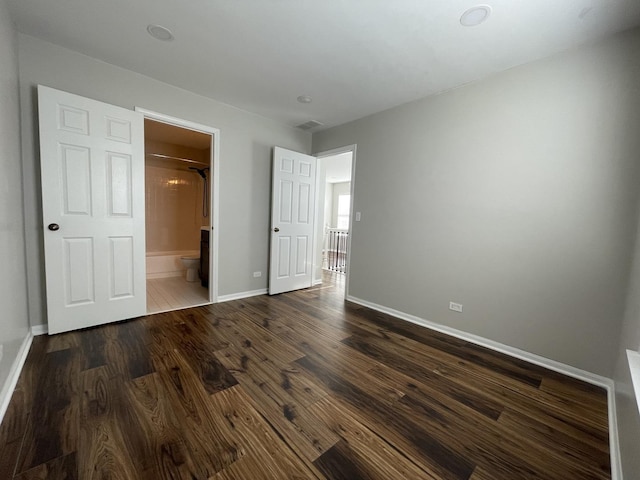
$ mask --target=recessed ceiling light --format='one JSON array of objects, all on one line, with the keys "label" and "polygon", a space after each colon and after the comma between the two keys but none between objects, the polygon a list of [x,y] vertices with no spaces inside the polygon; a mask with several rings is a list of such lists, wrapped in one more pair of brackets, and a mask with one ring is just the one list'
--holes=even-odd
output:
[{"label": "recessed ceiling light", "polygon": [[311,97],[307,95],[301,95],[297,97],[297,100],[299,103],[308,104],[312,102],[312,97]]},{"label": "recessed ceiling light", "polygon": [[464,26],[476,26],[482,23],[487,20],[490,15],[492,10],[489,5],[479,5],[471,8],[465,11],[462,15],[460,19],[460,23]]},{"label": "recessed ceiling light", "polygon": [[164,41],[170,41],[174,40],[174,36],[170,30],[163,26],[154,24],[150,24],[147,28],[148,33],[153,37],[159,40]]}]

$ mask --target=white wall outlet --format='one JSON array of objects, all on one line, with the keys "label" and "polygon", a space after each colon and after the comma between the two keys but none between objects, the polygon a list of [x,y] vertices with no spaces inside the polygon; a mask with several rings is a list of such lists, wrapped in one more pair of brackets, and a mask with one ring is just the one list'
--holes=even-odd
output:
[{"label": "white wall outlet", "polygon": [[257,272],[253,272],[253,277],[256,278],[261,277],[262,273],[261,271],[255,271]]},{"label": "white wall outlet", "polygon": [[0,345],[0,362],[1,362],[3,354],[3,345]]},{"label": "white wall outlet", "polygon": [[453,311],[462,313],[463,311],[463,305],[459,303],[451,302],[449,304],[449,309]]},{"label": "white wall outlet", "polygon": [[355,215],[355,221],[357,222],[361,221],[361,212],[356,212]]}]

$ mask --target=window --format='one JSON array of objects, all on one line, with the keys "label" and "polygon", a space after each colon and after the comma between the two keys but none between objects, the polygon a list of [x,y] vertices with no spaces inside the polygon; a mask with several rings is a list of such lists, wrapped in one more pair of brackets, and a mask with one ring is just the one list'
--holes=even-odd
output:
[{"label": "window", "polygon": [[350,195],[349,194],[345,195],[339,195],[338,198],[337,221],[337,229],[348,229],[349,227],[350,200]]}]

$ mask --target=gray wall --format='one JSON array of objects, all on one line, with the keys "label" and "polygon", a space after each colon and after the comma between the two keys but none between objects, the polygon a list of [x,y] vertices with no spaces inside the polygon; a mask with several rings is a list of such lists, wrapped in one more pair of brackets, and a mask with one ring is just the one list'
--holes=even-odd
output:
[{"label": "gray wall", "polygon": [[27,304],[27,294],[22,197],[22,186],[20,162],[20,124],[19,111],[17,38],[4,0],[0,0],[0,189],[0,303],[2,310],[0,317],[0,343],[3,353],[0,362],[0,391],[4,392],[5,384],[11,367],[16,359],[21,344],[28,334],[29,324]]},{"label": "gray wall", "polygon": [[[399,107],[313,135],[313,152],[357,143],[354,211],[362,211],[362,221],[354,223],[349,291],[351,295],[602,375],[611,376],[617,351],[634,239],[640,176],[640,78],[640,35],[639,31],[504,72],[486,80]],[[462,315],[448,310],[449,300],[465,304]]]},{"label": "gray wall", "polygon": [[[35,86],[41,84],[130,109],[137,106],[221,129],[220,178],[220,295],[266,288],[269,245],[271,166],[271,152],[274,145],[309,153],[311,144],[311,135],[264,118],[192,93],[29,36],[19,35],[20,84],[22,110],[23,148],[29,296],[33,324],[45,323],[42,246],[42,219],[40,189]],[[252,271],[263,271],[262,278],[253,278]]]}]

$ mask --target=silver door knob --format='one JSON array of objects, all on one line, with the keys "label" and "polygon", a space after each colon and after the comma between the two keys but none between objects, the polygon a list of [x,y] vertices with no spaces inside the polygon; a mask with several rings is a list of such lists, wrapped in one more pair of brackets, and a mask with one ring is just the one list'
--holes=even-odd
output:
[{"label": "silver door knob", "polygon": [[273,232],[278,232],[281,230],[277,227],[276,226],[273,230],[275,231]]},{"label": "silver door knob", "polygon": [[56,231],[60,229],[60,226],[58,224],[54,223],[48,225],[48,229],[51,231]]}]

